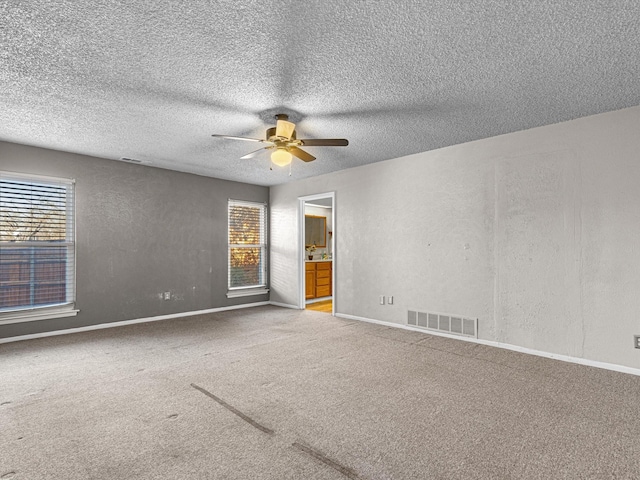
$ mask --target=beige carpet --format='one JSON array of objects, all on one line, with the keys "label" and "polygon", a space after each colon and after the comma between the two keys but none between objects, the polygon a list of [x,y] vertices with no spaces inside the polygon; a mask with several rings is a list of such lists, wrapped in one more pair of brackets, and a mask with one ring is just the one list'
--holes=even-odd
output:
[{"label": "beige carpet", "polygon": [[318,312],[263,307],[0,345],[0,480],[93,479],[568,479],[640,478],[640,377],[580,366],[434,336],[334,318]]}]

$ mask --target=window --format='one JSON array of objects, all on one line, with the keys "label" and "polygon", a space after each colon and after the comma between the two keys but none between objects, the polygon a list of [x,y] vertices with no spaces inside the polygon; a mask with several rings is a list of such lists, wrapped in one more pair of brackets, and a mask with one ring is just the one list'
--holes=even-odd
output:
[{"label": "window", "polygon": [[77,313],[73,308],[75,300],[74,188],[73,180],[68,180],[0,172],[0,323],[12,323],[16,321],[37,320],[71,315]]},{"label": "window", "polygon": [[228,207],[228,292],[227,296],[232,297],[267,293],[266,254],[267,247],[266,216],[266,204],[229,200]]}]

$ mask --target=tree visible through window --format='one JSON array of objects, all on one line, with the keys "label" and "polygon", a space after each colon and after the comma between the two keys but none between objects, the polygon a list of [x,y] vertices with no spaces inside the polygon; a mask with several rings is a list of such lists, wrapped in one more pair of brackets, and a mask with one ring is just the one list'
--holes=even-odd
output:
[{"label": "tree visible through window", "polygon": [[229,200],[228,212],[229,230],[229,242],[228,246],[229,262],[228,287],[232,289],[258,287],[266,287],[266,205],[262,204]]},{"label": "tree visible through window", "polygon": [[73,182],[64,180],[39,178],[0,172],[0,312],[53,305],[72,304],[75,299],[74,287],[75,257],[73,210]]}]

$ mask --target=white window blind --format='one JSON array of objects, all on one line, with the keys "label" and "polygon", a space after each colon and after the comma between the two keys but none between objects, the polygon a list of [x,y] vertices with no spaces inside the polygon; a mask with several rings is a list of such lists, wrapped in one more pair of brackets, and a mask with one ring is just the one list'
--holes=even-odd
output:
[{"label": "white window blind", "polygon": [[75,247],[74,224],[74,182],[69,180],[0,172],[0,313],[4,312],[55,306],[73,305],[75,301]]},{"label": "white window blind", "polygon": [[267,281],[266,264],[267,236],[267,208],[265,204],[233,200],[229,200],[228,207],[228,290],[266,287]]}]

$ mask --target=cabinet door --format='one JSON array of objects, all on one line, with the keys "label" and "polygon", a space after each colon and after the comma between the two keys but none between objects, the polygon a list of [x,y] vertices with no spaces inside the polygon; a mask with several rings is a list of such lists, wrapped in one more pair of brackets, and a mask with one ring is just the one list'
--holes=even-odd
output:
[{"label": "cabinet door", "polygon": [[305,298],[310,299],[315,298],[316,294],[315,275],[315,271],[305,271]]}]

